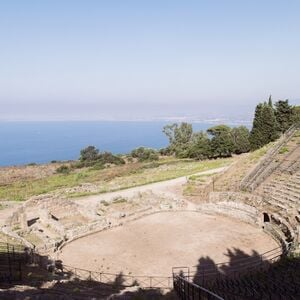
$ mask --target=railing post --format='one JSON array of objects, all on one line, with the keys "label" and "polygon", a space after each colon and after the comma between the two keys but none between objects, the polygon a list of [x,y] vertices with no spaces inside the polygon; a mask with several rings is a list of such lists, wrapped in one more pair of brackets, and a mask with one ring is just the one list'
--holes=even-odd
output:
[{"label": "railing post", "polygon": [[13,248],[13,260],[15,260],[15,256],[14,245]]},{"label": "railing post", "polygon": [[192,285],[192,300],[194,300],[194,293],[195,289],[194,291],[194,285]]},{"label": "railing post", "polygon": [[22,281],[22,272],[21,265],[21,261],[19,261],[19,280]]}]

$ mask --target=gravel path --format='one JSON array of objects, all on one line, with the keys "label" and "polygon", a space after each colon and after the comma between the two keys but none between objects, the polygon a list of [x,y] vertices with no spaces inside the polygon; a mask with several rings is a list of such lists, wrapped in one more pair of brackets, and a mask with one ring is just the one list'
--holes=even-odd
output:
[{"label": "gravel path", "polygon": [[[91,208],[96,207],[98,203],[104,200],[109,201],[117,197],[125,197],[129,198],[135,195],[140,192],[144,192],[149,191],[156,194],[174,198],[175,199],[182,199],[182,185],[186,183],[189,176],[185,176],[174,179],[159,182],[135,187],[114,192],[110,192],[96,195],[88,196],[81,197],[76,199],[71,199],[81,205],[87,205]],[[229,167],[223,167],[219,168],[213,169],[206,171],[200,172],[192,175],[206,175],[210,174],[219,173],[224,171]]]}]

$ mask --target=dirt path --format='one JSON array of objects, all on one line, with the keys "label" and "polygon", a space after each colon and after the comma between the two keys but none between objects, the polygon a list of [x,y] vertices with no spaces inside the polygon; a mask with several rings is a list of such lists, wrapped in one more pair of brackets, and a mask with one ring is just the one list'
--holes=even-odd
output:
[{"label": "dirt path", "polygon": [[[152,191],[152,193],[176,199],[183,199],[182,192],[182,185],[186,183],[188,177],[192,175],[181,177],[174,179],[164,181],[131,188],[118,191],[114,192],[110,192],[97,195],[81,197],[76,199],[71,199],[81,205],[88,205],[90,209],[97,206],[98,203],[104,200],[109,201],[117,197],[131,197],[135,195],[140,192]],[[194,175],[204,175],[218,173],[222,172],[229,167],[222,167],[214,169],[193,174]]]}]

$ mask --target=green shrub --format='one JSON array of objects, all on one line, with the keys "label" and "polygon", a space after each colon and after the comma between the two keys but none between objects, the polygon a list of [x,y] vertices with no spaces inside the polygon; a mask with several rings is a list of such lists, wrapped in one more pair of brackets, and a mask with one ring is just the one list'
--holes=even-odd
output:
[{"label": "green shrub", "polygon": [[93,163],[95,164],[91,166],[90,170],[101,170],[105,168],[104,164],[103,163],[99,161],[100,162]]},{"label": "green shrub", "polygon": [[70,172],[70,168],[68,166],[64,165],[61,166],[56,169],[57,174],[58,173],[63,174],[69,174]]},{"label": "green shrub", "polygon": [[[114,155],[110,152],[104,151],[106,152],[101,152],[94,146],[88,146],[80,151],[80,160],[81,164],[79,163],[74,164],[75,167],[83,167],[81,166],[88,167],[96,167],[94,168],[97,169],[102,169],[102,166],[106,164],[110,164],[119,165],[125,164],[124,158]],[[95,162],[97,165],[95,166]]]},{"label": "green shrub", "polygon": [[111,164],[120,165],[125,164],[125,163],[124,159],[118,156],[114,155],[110,152],[104,152],[99,154],[97,161],[103,164]]},{"label": "green shrub", "polygon": [[157,151],[154,149],[142,147],[140,147],[133,150],[132,149],[131,155],[133,158],[137,158],[139,162],[140,161],[152,161],[157,160],[159,159],[159,155]]},{"label": "green shrub", "polygon": [[290,151],[289,150],[287,147],[282,147],[279,151],[280,154],[284,154]]}]

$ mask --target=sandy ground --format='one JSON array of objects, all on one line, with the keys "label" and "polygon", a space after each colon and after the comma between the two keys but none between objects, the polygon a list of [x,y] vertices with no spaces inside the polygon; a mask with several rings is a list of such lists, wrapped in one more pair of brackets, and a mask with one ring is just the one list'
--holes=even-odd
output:
[{"label": "sandy ground", "polygon": [[[76,199],[71,200],[81,205],[87,205],[90,209],[94,209],[97,207],[98,203],[104,200],[109,201],[117,197],[127,197],[129,198],[140,192],[152,191],[155,195],[156,194],[176,199],[184,199],[182,192],[182,187],[187,181],[187,176],[186,176],[164,181],[145,185],[131,188],[118,191],[114,192],[110,192],[102,194],[90,196],[81,197]],[[192,175],[203,175],[219,173],[224,171],[229,167],[222,167],[194,174]]]},{"label": "sandy ground", "polygon": [[228,250],[239,249],[250,255],[254,251],[261,253],[277,247],[276,242],[259,228],[227,217],[206,215],[198,212],[164,212],[152,215],[130,222],[122,226],[88,236],[72,242],[64,247],[60,257],[66,265],[97,271],[112,273],[117,273],[121,271],[125,274],[162,276],[163,275],[169,276],[173,266],[196,266],[201,257],[209,257],[216,263],[229,261]]},{"label": "sandy ground", "polygon": [[0,209],[0,227],[4,225],[7,217],[11,216],[16,209],[16,208],[22,204],[21,202],[7,201],[0,201],[0,205],[1,205],[5,208]]}]

